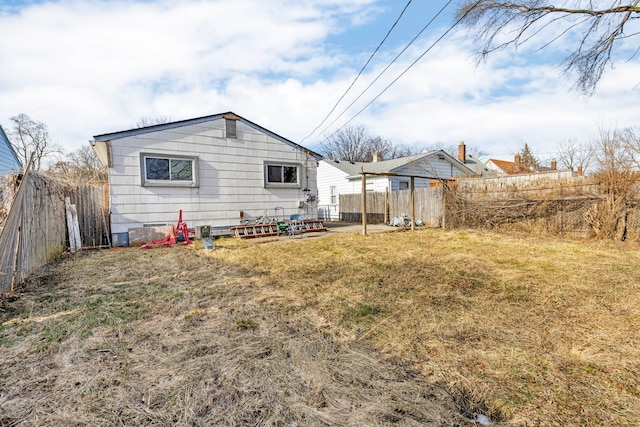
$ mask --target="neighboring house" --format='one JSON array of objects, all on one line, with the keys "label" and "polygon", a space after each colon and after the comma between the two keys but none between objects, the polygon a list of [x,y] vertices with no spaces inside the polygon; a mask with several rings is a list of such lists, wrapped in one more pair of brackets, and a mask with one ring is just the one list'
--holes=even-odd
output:
[{"label": "neighboring house", "polygon": [[[539,173],[552,172],[557,171],[557,162],[554,160],[551,161],[550,166],[543,166],[541,165],[534,168],[527,167],[521,163],[521,159],[519,155],[515,155],[513,162],[503,160],[493,159],[488,160],[485,165],[489,171],[488,176],[500,176]],[[578,167],[578,175],[582,175],[582,167]]]},{"label": "neighboring house", "polygon": [[465,164],[465,166],[472,170],[474,175],[481,177],[488,176],[494,176],[496,172],[492,172],[481,160],[474,156],[466,153],[466,147],[464,142],[460,142],[458,149],[458,160]]},{"label": "neighboring house", "polygon": [[9,173],[19,172],[22,166],[20,161],[17,156],[7,136],[0,125],[0,176],[3,176]]},{"label": "neighboring house", "polygon": [[148,226],[176,224],[180,209],[189,227],[207,226],[222,228],[240,224],[244,220],[266,215],[271,217],[301,214],[314,219],[317,215],[317,165],[320,155],[233,113],[220,114],[95,136],[92,145],[101,162],[108,168],[110,195],[111,229],[115,245],[128,245],[128,229]]},{"label": "neighboring house", "polygon": [[441,150],[436,150],[402,158],[381,161],[367,162],[357,162],[326,160],[320,161],[318,168],[318,185],[319,191],[318,214],[321,219],[339,219],[339,194],[361,194],[362,185],[361,172],[398,174],[406,176],[367,175],[366,180],[366,191],[383,192],[387,190],[394,192],[410,188],[410,175],[430,178],[414,178],[414,188],[428,187],[437,183],[441,179],[451,178],[457,175],[469,175],[475,173],[456,158]]},{"label": "neighboring house", "polygon": [[515,155],[513,162],[509,161],[502,160],[496,159],[490,159],[486,162],[485,166],[491,171],[495,174],[499,176],[520,174],[527,173],[532,173],[532,170],[521,163],[520,155]]}]

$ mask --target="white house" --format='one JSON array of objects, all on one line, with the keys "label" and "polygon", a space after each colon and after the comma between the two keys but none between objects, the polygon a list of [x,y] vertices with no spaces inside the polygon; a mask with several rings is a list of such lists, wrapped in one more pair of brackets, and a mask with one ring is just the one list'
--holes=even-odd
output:
[{"label": "white house", "polygon": [[0,125],[0,176],[3,176],[9,173],[14,173],[18,172],[21,168],[21,163],[16,154],[7,136]]},{"label": "white house", "polygon": [[407,157],[381,161],[367,162],[355,162],[332,160],[323,160],[319,162],[318,171],[318,186],[319,190],[318,213],[319,217],[332,220],[339,218],[339,194],[360,194],[362,187],[361,172],[400,175],[404,176],[369,175],[366,179],[366,192],[382,192],[386,191],[395,192],[409,188],[411,176],[419,176],[424,178],[414,178],[414,188],[428,187],[442,179],[449,178],[462,174],[470,175],[475,173],[454,157],[442,150],[434,150]]},{"label": "white house", "polygon": [[128,245],[128,229],[148,226],[176,224],[180,209],[189,227],[207,226],[222,228],[240,224],[243,219],[249,219],[265,215],[270,217],[302,214],[310,218],[317,218],[317,165],[320,155],[231,112],[209,116],[94,136],[92,146],[103,164],[108,168],[110,195],[111,228],[114,245]]}]

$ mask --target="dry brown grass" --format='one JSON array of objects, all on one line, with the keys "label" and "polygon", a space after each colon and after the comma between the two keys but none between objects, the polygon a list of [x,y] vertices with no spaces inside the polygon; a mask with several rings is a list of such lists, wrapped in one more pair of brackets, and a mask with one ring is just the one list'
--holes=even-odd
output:
[{"label": "dry brown grass", "polygon": [[264,281],[288,296],[285,307],[312,307],[353,340],[369,343],[387,357],[407,361],[420,370],[431,383],[443,386],[457,401],[462,412],[483,411],[494,418],[527,425],[640,425],[640,279],[638,246],[578,241],[574,242],[462,231],[458,232],[424,231],[412,233],[374,235],[364,238],[357,235],[278,246],[251,246],[236,242],[231,245],[244,247],[244,251],[219,251],[214,256],[259,267],[265,274]]},{"label": "dry brown grass", "polygon": [[576,242],[461,231],[453,232],[422,230],[415,233],[334,236],[259,245],[233,239],[220,241],[213,253],[191,248],[90,252],[64,260],[27,287],[19,299],[2,303],[0,334],[0,424],[155,425],[468,425],[464,419],[477,411],[509,424],[563,426],[640,425],[640,279],[638,246],[608,243]]},{"label": "dry brown grass", "polygon": [[[282,305],[283,295],[263,283],[264,274],[231,261],[208,256],[193,247],[173,247],[147,251],[132,249],[84,253],[66,259],[36,277],[16,299],[3,300],[0,313],[0,425],[169,425],[274,426],[379,425],[419,426],[464,425],[465,421],[443,392],[401,365],[386,362],[367,347],[340,338],[337,330],[315,312],[291,310]],[[246,252],[232,247],[219,252]]]}]

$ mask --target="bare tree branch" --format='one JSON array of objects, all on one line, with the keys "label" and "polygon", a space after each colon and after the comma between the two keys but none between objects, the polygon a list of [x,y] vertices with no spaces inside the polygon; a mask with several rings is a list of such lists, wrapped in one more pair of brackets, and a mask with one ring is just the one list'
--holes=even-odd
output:
[{"label": "bare tree branch", "polygon": [[372,136],[364,125],[350,126],[344,128],[321,143],[321,149],[325,157],[332,160],[338,160],[358,162],[369,162],[373,161],[375,152],[378,156],[378,160],[387,160],[395,158],[404,157],[419,153],[421,150],[417,147],[395,144],[391,141],[378,136]]},{"label": "bare tree branch", "polygon": [[[541,33],[551,25],[565,20],[567,27],[544,44],[541,49],[573,32],[580,34],[578,44],[562,62],[565,75],[576,73],[575,87],[583,93],[592,95],[607,68],[613,64],[612,54],[619,41],[635,36],[637,32],[626,34],[625,29],[632,21],[640,18],[640,0],[627,1],[621,0],[611,0],[608,7],[595,8],[592,1],[579,0],[571,1],[560,1],[560,6],[552,5],[548,0],[522,0],[518,1],[498,0],[465,0],[457,12],[457,16],[467,27],[476,32],[476,40],[481,43],[479,58],[484,59],[492,53],[512,45],[517,47],[535,37],[541,37]],[[501,40],[506,36],[506,41]]]},{"label": "bare tree branch", "polygon": [[93,149],[89,146],[82,146],[82,147],[70,153],[66,156],[68,160],[61,160],[55,163],[47,170],[47,174],[53,176],[72,185],[93,184],[107,183],[107,173],[106,169],[99,160]]},{"label": "bare tree branch", "polygon": [[61,152],[61,148],[56,144],[51,143],[49,135],[48,128],[44,123],[33,120],[27,114],[20,114],[11,118],[13,126],[8,135],[12,145],[23,165],[26,165],[32,152],[34,154],[32,164],[35,171],[40,171],[44,165],[53,155]]},{"label": "bare tree branch", "polygon": [[583,173],[586,173],[594,154],[593,148],[587,144],[583,144],[574,139],[570,139],[560,142],[556,151],[556,155],[560,163],[567,169],[576,170],[581,165]]},{"label": "bare tree branch", "polygon": [[139,118],[134,127],[139,128],[147,127],[155,125],[167,123],[171,122],[171,118],[167,116],[161,116],[149,117],[143,117]]}]

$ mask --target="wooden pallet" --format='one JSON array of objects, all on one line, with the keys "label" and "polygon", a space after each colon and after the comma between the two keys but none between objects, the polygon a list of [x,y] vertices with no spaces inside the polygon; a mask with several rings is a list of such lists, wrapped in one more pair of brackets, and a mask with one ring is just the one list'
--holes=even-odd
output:
[{"label": "wooden pallet", "polygon": [[[275,236],[287,232],[279,229],[277,224],[254,224],[250,225],[235,226],[230,228],[231,233],[237,237],[245,238],[246,239],[251,238]],[[322,220],[304,220],[304,228],[299,231],[306,232],[318,232],[329,231],[323,224]]]}]

